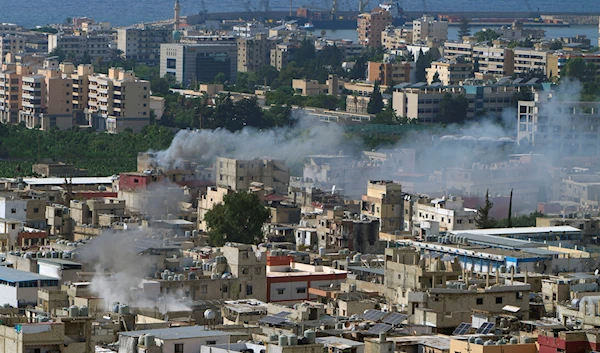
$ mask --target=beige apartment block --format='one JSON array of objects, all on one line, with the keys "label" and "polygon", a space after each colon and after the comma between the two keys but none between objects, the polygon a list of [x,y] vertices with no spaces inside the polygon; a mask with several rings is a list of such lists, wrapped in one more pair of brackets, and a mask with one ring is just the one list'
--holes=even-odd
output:
[{"label": "beige apartment block", "polygon": [[89,76],[89,97],[87,113],[92,124],[100,130],[105,130],[110,133],[119,133],[129,128],[134,132],[140,132],[143,127],[148,125],[150,121],[150,85],[148,81],[138,79],[133,72],[117,68],[110,68],[108,75],[104,74]]},{"label": "beige apartment block", "polygon": [[22,76],[31,74],[31,68],[28,66],[16,64],[3,64],[0,74],[0,122],[15,124],[19,122],[19,112],[22,107]]},{"label": "beige apartment block", "polygon": [[455,60],[442,59],[432,62],[430,67],[426,68],[427,76],[427,83],[432,84],[437,72],[437,74],[442,85],[449,86],[457,86],[472,75],[473,67],[472,63],[467,62],[462,59]]},{"label": "beige apartment block", "polygon": [[380,232],[391,232],[403,230],[403,199],[402,188],[400,184],[389,181],[369,181],[367,187],[367,194],[362,196],[361,207],[361,214],[380,219]]},{"label": "beige apartment block", "polygon": [[72,94],[72,79],[62,77],[60,71],[55,69],[48,70],[39,70],[38,74],[29,76],[23,77],[22,82],[22,109],[19,114],[19,122],[24,122],[28,128],[39,128],[46,130],[53,128],[66,129],[73,127]]},{"label": "beige apartment block", "polygon": [[382,32],[381,37],[381,45],[387,50],[398,50],[413,42],[413,31],[408,29],[400,28],[388,27]]},{"label": "beige apartment block", "polygon": [[413,44],[422,42],[426,42],[430,39],[436,40],[442,42],[447,40],[448,34],[448,22],[435,20],[433,16],[429,15],[425,15],[421,18],[417,19],[413,21]]},{"label": "beige apartment block", "polygon": [[252,37],[239,37],[237,40],[237,70],[240,72],[255,72],[262,68],[262,67],[271,63],[271,52],[276,42],[269,39],[265,33],[259,33]]},{"label": "beige apartment block", "polygon": [[16,54],[25,51],[26,38],[22,36],[14,35],[5,35],[0,38],[0,52],[2,56],[1,60],[3,63],[7,54]]},{"label": "beige apartment block", "polygon": [[262,183],[265,188],[271,188],[277,193],[283,195],[287,195],[290,176],[290,171],[283,161],[271,159],[264,159],[240,160],[218,157],[216,163],[217,186],[227,188],[236,191],[245,191],[249,190],[252,183],[257,182]]},{"label": "beige apartment block", "polygon": [[377,47],[381,46],[382,38],[382,33],[386,28],[392,24],[393,20],[391,12],[378,6],[369,13],[360,14],[358,18],[358,25],[357,27],[359,43],[364,46]]}]

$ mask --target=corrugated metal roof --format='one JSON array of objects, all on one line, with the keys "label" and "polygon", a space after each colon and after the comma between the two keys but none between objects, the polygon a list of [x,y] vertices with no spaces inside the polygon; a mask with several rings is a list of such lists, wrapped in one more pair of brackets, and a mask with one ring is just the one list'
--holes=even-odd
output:
[{"label": "corrugated metal roof", "polygon": [[580,233],[582,231],[580,229],[569,226],[556,226],[552,227],[527,227],[505,228],[482,229],[470,230],[463,230],[451,231],[448,233],[455,235],[464,235],[464,233],[472,234],[491,235],[506,235],[527,234],[552,233],[572,232],[576,232]]},{"label": "corrugated metal roof", "polygon": [[[68,178],[68,183],[75,185],[84,185],[107,184],[112,184],[112,177],[78,177],[74,178]],[[24,178],[23,183],[30,185],[65,185],[65,178]]]}]

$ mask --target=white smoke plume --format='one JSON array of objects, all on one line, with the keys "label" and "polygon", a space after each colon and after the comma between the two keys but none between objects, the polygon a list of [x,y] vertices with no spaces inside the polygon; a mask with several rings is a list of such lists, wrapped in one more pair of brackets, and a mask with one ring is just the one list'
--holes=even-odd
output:
[{"label": "white smoke plume", "polygon": [[145,279],[152,276],[156,267],[156,259],[148,255],[139,255],[139,247],[135,245],[147,238],[148,234],[140,230],[122,232],[106,231],[85,245],[78,255],[81,261],[94,266],[95,274],[91,281],[90,289],[97,296],[104,299],[106,309],[110,309],[113,303],[127,304],[131,307],[156,308],[161,312],[190,310],[187,306],[179,300],[183,297],[182,293],[172,293],[166,296],[155,297],[143,291]]}]

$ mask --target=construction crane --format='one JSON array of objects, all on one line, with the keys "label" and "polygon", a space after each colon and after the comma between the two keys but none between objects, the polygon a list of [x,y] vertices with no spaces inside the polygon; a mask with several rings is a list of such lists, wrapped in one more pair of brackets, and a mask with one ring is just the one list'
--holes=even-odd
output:
[{"label": "construction crane", "polygon": [[240,1],[244,7],[245,10],[250,13],[253,12],[251,6],[250,0],[240,0]]},{"label": "construction crane", "polygon": [[208,9],[207,11],[205,0],[200,0],[200,14],[203,15],[207,14],[208,13]]},{"label": "construction crane", "polygon": [[260,11],[269,12],[271,11],[270,4],[269,0],[261,0],[259,6]]}]

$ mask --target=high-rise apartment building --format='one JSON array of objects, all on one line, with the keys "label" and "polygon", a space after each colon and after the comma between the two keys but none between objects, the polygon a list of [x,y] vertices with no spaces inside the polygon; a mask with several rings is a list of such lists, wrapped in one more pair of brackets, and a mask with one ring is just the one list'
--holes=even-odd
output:
[{"label": "high-rise apartment building", "polygon": [[24,75],[28,75],[32,73],[31,69],[28,65],[7,64],[3,64],[0,74],[0,122],[15,124],[19,122],[19,112],[22,106],[22,79]]},{"label": "high-rise apartment building", "polygon": [[107,34],[93,32],[88,34],[85,33],[71,34],[60,33],[48,35],[48,52],[52,52],[57,47],[61,49],[66,53],[72,53],[78,57],[88,55],[91,60],[95,60],[99,58],[104,59],[108,59],[111,52],[109,46],[112,40],[112,36]]},{"label": "high-rise apartment building", "polygon": [[358,25],[357,27],[359,43],[365,46],[374,47],[380,47],[381,45],[382,32],[393,23],[393,18],[391,12],[378,6],[377,8],[373,9],[371,13],[364,13],[359,15],[358,20]]},{"label": "high-rise apartment building", "polygon": [[26,41],[25,37],[16,35],[5,35],[0,38],[0,52],[2,56],[0,63],[5,61],[6,54],[14,54],[25,51],[25,45]]},{"label": "high-rise apartment building", "polygon": [[421,18],[417,19],[413,21],[413,28],[412,37],[413,43],[425,42],[429,39],[435,39],[441,41],[446,41],[448,36],[448,22],[435,20],[433,16],[425,15]]},{"label": "high-rise apartment building", "polygon": [[63,77],[60,71],[56,69],[44,69],[39,71],[34,75],[24,76],[22,79],[22,108],[19,114],[19,122],[24,122],[28,128],[39,128],[46,130],[56,127],[60,129],[67,129],[73,126],[72,99],[72,79]]},{"label": "high-rise apartment building", "polygon": [[241,37],[237,38],[237,72],[255,72],[264,66],[271,64],[271,51],[274,47],[275,42],[270,40],[265,33],[259,33],[252,37]]},{"label": "high-rise apartment building", "polygon": [[111,68],[107,75],[89,75],[89,82],[88,119],[97,129],[111,133],[119,133],[130,127],[134,132],[139,132],[145,126],[149,124],[150,118],[150,110],[149,106],[150,96],[150,82],[143,80],[139,80],[132,72],[117,68]]}]

